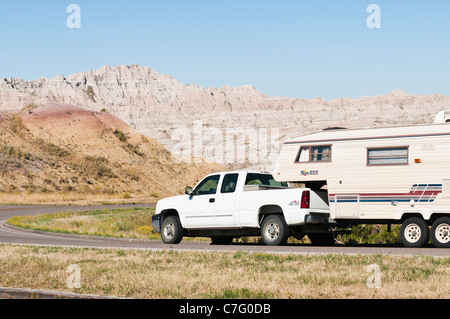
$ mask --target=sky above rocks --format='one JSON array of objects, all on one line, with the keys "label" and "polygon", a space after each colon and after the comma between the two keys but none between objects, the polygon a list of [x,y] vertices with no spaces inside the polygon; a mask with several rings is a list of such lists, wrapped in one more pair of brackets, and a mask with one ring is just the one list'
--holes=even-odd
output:
[{"label": "sky above rocks", "polygon": [[388,93],[397,88],[413,94],[450,94],[449,72],[450,68],[450,2],[446,0],[419,1],[352,0],[334,1],[284,0],[274,1],[254,0],[236,1],[196,0],[104,1],[19,0],[0,2],[0,77],[12,77],[33,80],[43,76],[48,78],[96,69],[104,65],[138,64],[150,67],[160,73],[170,75],[185,84],[196,84],[206,87],[239,86],[251,83],[260,91],[271,96],[282,96],[298,98],[312,98],[319,96],[326,98],[373,96]]}]

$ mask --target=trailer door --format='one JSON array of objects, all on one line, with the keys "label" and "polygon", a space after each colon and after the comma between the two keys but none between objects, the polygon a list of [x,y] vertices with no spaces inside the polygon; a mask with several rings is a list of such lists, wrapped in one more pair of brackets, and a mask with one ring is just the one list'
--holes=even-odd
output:
[{"label": "trailer door", "polygon": [[445,198],[449,198],[450,196],[450,179],[446,179],[444,180],[443,181],[443,191],[442,189],[443,197]]},{"label": "trailer door", "polygon": [[359,195],[335,195],[335,218],[347,218],[356,219],[360,217],[360,204]]}]

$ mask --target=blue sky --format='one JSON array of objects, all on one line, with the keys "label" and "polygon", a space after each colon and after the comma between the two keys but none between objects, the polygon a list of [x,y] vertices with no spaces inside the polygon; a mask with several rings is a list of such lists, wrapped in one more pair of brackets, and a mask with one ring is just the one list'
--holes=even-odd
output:
[{"label": "blue sky", "polygon": [[[369,0],[280,0],[276,1],[260,0],[130,0],[126,1],[76,0],[16,0],[12,1],[0,1],[0,77],[19,77],[28,80],[96,69],[104,65],[138,64],[150,67],[160,73],[167,74],[186,84],[198,84],[205,87],[238,86],[251,83],[260,91],[272,96],[286,96],[298,98],[312,98],[319,96],[326,98],[373,96],[388,93],[397,88],[416,94],[450,94],[450,0]],[[67,6],[73,2],[81,7],[81,29],[69,29],[66,24]],[[365,23],[370,14],[365,11],[372,2],[381,7],[381,29],[369,29]]]}]

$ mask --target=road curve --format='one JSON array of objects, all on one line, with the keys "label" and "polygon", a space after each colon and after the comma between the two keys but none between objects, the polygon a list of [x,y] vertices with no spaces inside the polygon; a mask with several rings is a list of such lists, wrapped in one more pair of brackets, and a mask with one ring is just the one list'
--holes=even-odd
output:
[{"label": "road curve", "polygon": [[[351,254],[377,254],[400,255],[421,255],[443,257],[450,257],[450,250],[431,247],[419,248],[407,248],[399,246],[379,245],[355,245],[349,246],[339,245],[327,247],[320,247],[309,245],[297,245],[291,244],[275,247],[258,244],[211,245],[210,242],[185,240],[180,245],[165,245],[159,240],[135,240],[59,234],[37,232],[24,230],[6,225],[6,221],[9,217],[42,214],[49,214],[61,211],[83,211],[108,208],[125,208],[131,205],[122,205],[112,206],[108,205],[94,206],[22,206],[10,205],[8,206],[0,206],[0,243],[45,246],[80,247],[133,249],[150,250],[161,250],[165,249],[195,251],[233,251],[293,254]],[[132,205],[131,207],[155,207],[151,204],[145,205]]]}]

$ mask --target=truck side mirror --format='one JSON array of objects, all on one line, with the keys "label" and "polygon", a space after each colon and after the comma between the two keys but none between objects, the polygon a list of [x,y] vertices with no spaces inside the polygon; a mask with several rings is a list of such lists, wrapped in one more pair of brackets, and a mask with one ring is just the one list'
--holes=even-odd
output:
[{"label": "truck side mirror", "polygon": [[192,187],[187,186],[185,189],[185,194],[188,195],[192,195],[193,191]]}]

